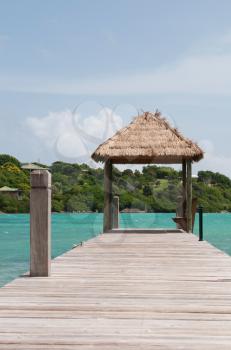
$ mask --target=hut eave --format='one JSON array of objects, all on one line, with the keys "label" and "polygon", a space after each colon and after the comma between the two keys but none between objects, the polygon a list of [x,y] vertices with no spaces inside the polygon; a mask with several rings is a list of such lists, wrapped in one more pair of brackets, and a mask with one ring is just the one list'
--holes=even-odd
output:
[{"label": "hut eave", "polygon": [[196,162],[200,161],[203,158],[204,154],[200,147],[195,143],[188,139],[182,136],[178,130],[171,127],[165,118],[161,117],[159,112],[155,113],[146,112],[142,115],[137,117],[126,127],[121,129],[113,136],[100,145],[98,147],[92,155],[92,158],[97,162],[105,162],[110,159],[113,163],[120,164],[171,164],[182,163],[183,160],[190,160]]},{"label": "hut eave", "polygon": [[109,160],[113,163],[116,164],[181,164],[183,160],[191,160],[194,162],[198,162],[204,157],[200,155],[192,157],[188,156],[176,157],[173,156],[169,157],[164,156],[162,157],[154,157],[150,158],[143,156],[145,157],[136,157],[130,156],[122,157],[118,157],[102,156],[93,154],[92,157],[96,162],[103,162],[103,163]]}]

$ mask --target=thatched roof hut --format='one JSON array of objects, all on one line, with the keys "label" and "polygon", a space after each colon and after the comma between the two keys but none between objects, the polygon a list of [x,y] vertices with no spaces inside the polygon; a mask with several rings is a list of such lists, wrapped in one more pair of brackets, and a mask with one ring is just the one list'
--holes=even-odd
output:
[{"label": "thatched roof hut", "polygon": [[121,129],[113,136],[100,145],[95,151],[91,157],[96,161],[103,161],[110,160],[114,163],[144,164],[149,163],[165,164],[169,163],[173,164],[180,163],[184,160],[200,161],[203,157],[203,152],[197,144],[186,138],[176,129],[172,128],[165,118],[163,118],[159,112],[154,113],[146,112],[135,118],[128,126]]},{"label": "thatched roof hut", "polygon": [[165,164],[171,164],[182,163],[183,193],[183,201],[182,206],[183,218],[188,232],[192,232],[192,162],[201,160],[203,157],[203,152],[197,144],[186,138],[176,129],[170,126],[166,119],[158,112],[153,113],[146,112],[136,118],[128,126],[121,129],[113,136],[100,145],[98,147],[92,155],[93,159],[98,162],[100,161],[105,163],[104,172],[104,232],[110,231],[113,227],[112,211],[112,164],[144,164],[148,163]]}]

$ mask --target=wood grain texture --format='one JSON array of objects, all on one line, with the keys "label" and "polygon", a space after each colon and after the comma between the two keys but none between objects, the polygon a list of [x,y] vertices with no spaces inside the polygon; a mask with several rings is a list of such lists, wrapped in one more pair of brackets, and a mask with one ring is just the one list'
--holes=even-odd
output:
[{"label": "wood grain texture", "polygon": [[48,171],[44,170],[40,170],[31,172],[31,180],[30,203],[30,276],[50,276],[51,254],[51,175]]},{"label": "wood grain texture", "polygon": [[0,289],[0,350],[58,349],[137,350],[165,349],[176,350],[204,350],[231,349],[231,258],[206,242],[200,242],[190,233],[173,233],[139,234],[105,234],[95,238],[57,258],[52,263],[52,274],[50,278],[37,277],[33,278],[25,276],[17,279]]}]

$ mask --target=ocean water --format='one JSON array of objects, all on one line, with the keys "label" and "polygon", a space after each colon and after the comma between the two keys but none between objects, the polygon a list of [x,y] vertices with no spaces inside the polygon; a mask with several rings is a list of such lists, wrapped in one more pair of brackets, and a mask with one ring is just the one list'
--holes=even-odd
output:
[{"label": "ocean water", "polygon": [[[29,215],[25,214],[2,214],[0,217],[0,287],[18,276],[29,270]],[[53,258],[72,248],[72,247],[97,235],[102,231],[103,215],[94,213],[78,214],[79,213],[71,214],[66,213],[64,214],[52,214],[52,256]],[[231,255],[231,214],[204,214],[204,239],[208,241],[220,249]],[[171,218],[176,215],[170,213],[166,214],[158,213],[140,213],[136,214],[120,214],[120,227],[149,228],[175,228],[175,225]],[[198,218],[196,218],[194,233],[198,234]]]}]

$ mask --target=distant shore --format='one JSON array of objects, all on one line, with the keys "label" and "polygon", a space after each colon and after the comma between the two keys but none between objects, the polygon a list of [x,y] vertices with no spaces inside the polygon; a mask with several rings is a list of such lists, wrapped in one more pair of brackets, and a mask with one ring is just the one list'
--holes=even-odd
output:
[{"label": "distant shore", "polygon": [[[174,212],[180,198],[182,189],[181,182],[182,176],[181,172],[169,167],[164,166],[146,165],[141,171],[128,169],[121,171],[115,167],[113,170],[113,176],[114,192],[120,199],[120,208],[122,212],[135,213],[153,212],[156,213],[169,213]],[[86,164],[75,164],[58,161],[48,166],[43,164],[36,163],[36,165],[45,168],[49,168],[52,174],[52,212],[77,212],[81,213],[94,212],[102,212],[104,207],[104,194],[103,183],[104,173],[102,168],[95,169]],[[17,159],[9,155],[0,155],[0,189],[6,187],[10,188],[9,192],[0,191],[0,211],[3,213],[29,213],[30,191],[30,172],[22,168],[22,163]],[[203,206],[204,212],[215,213],[231,212],[231,179],[222,174],[209,171],[199,171],[193,178],[193,196],[198,198],[198,204]],[[15,196],[11,190],[18,189],[20,196]]]},{"label": "distant shore", "polygon": [[[175,211],[150,211],[146,212],[141,210],[131,209],[127,210],[124,210],[120,211],[120,214],[175,214]],[[87,211],[77,212],[67,211],[57,212],[53,211],[52,214],[103,214],[103,212],[99,212]],[[0,211],[0,215],[19,215],[30,214],[30,212],[19,213],[11,212],[4,212]],[[205,215],[206,213],[215,214],[231,214],[231,212],[222,210],[223,211],[218,211],[210,212],[204,211]]]}]

